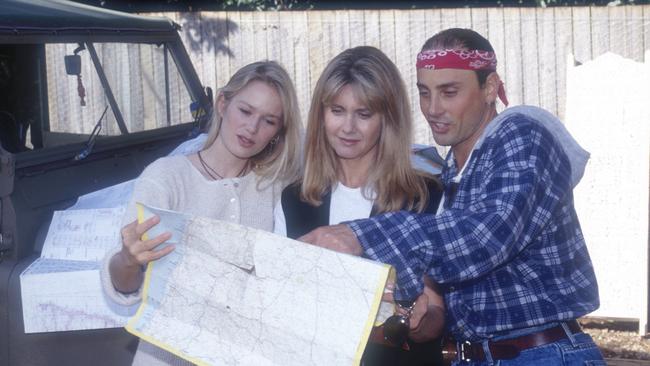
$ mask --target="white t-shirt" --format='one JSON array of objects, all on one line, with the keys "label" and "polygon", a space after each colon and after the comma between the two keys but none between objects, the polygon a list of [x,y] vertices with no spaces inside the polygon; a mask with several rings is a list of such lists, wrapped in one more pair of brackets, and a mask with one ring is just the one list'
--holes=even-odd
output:
[{"label": "white t-shirt", "polygon": [[[366,199],[362,194],[362,188],[351,188],[339,183],[334,189],[331,196],[329,216],[329,224],[334,225],[343,222],[357,219],[368,218],[370,215],[374,201]],[[287,235],[286,225],[286,221],[281,202],[277,202],[274,211],[274,233],[285,236]]]}]

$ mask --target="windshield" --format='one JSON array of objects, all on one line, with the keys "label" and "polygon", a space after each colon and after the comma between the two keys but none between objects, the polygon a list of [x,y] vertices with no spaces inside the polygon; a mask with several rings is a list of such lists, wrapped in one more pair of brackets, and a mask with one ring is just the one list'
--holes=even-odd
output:
[{"label": "windshield", "polygon": [[[63,144],[77,140],[81,141],[94,131],[100,136],[118,135],[122,133],[118,123],[118,117],[110,104],[110,97],[102,85],[100,72],[103,72],[128,132],[138,132],[192,121],[192,115],[189,108],[192,101],[175,64],[164,45],[115,43],[93,43],[101,69],[99,74],[93,62],[91,50],[76,44],[51,44],[45,45],[49,126],[43,126],[43,146],[50,146]],[[66,71],[66,56],[79,55],[80,67],[77,71],[78,75]]]}]

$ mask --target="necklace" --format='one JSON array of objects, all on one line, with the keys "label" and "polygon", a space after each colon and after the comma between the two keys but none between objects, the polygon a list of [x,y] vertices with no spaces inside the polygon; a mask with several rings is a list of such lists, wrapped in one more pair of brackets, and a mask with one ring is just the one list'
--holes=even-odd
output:
[{"label": "necklace", "polygon": [[[209,176],[214,180],[224,179],[224,177],[206,163],[201,154],[201,150],[197,154],[202,167]],[[237,177],[241,177],[245,171],[247,167],[247,163],[246,165],[245,163],[243,167],[236,176]]]}]

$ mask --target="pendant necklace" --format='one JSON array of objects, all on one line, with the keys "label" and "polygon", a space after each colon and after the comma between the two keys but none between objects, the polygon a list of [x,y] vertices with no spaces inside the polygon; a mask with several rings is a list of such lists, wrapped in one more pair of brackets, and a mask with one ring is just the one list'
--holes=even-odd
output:
[{"label": "pendant necklace", "polygon": [[[197,154],[202,167],[209,176],[214,180],[224,179],[224,177],[206,163],[201,154],[201,150]],[[245,170],[246,170],[247,164],[244,164],[244,166],[239,172],[236,177],[241,177]]]}]

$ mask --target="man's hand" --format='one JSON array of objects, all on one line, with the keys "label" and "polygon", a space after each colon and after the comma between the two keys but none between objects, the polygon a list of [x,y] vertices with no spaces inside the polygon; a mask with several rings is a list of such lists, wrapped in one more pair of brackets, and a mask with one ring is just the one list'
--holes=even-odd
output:
[{"label": "man's hand", "polygon": [[427,277],[423,278],[425,283],[424,291],[416,300],[410,319],[410,325],[409,338],[416,342],[425,342],[437,338],[442,334],[444,325],[444,300],[438,289],[436,284]]},{"label": "man's hand", "polygon": [[320,227],[315,229],[299,238],[298,240],[332,250],[339,252],[359,256],[364,252],[357,238],[352,230],[347,225],[339,224],[339,225]]}]

